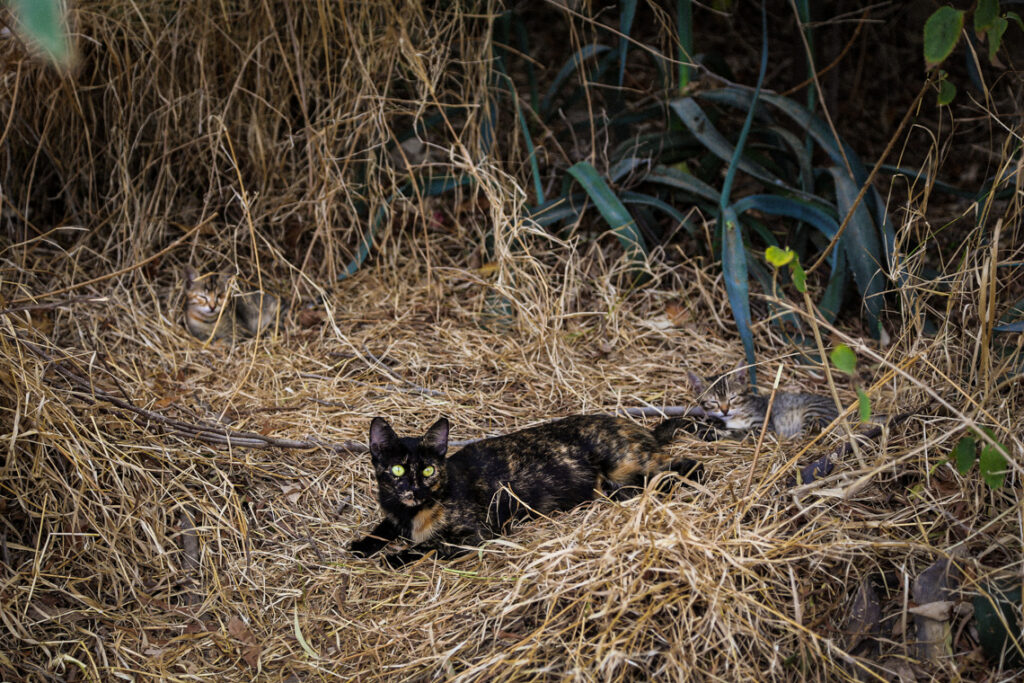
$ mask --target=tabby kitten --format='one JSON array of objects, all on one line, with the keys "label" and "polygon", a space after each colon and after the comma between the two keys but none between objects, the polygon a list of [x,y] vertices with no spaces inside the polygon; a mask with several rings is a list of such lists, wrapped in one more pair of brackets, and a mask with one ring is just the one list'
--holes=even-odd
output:
[{"label": "tabby kitten", "polygon": [[272,294],[256,291],[232,295],[230,288],[230,276],[213,273],[200,276],[190,265],[185,268],[185,321],[188,331],[194,336],[205,341],[224,338],[233,341],[258,336],[273,325],[278,327],[281,313],[280,300]]},{"label": "tabby kitten", "polygon": [[[722,422],[727,430],[738,431],[760,430],[764,423],[769,399],[759,395],[745,383],[740,375],[734,371],[704,379],[689,371],[689,380],[693,387],[701,396],[700,404],[706,415]],[[807,428],[820,431],[837,417],[838,412],[831,398],[807,393],[776,392],[773,404],[768,428],[783,438],[797,437]]]},{"label": "tabby kitten", "polygon": [[379,504],[385,516],[371,534],[351,544],[352,553],[364,557],[376,553],[395,540],[411,541],[413,548],[384,557],[389,566],[400,566],[434,549],[445,559],[465,551],[457,546],[472,546],[504,532],[511,522],[537,514],[569,509],[595,497],[595,489],[603,485],[605,493],[620,495],[637,491],[647,478],[667,469],[692,479],[702,477],[703,467],[691,459],[673,458],[663,450],[678,431],[696,432],[700,426],[691,420],[676,417],[660,424],[653,432],[622,418],[598,415],[580,415],[560,419],[506,435],[485,439],[467,446],[447,457],[449,421],[442,417],[421,437],[399,437],[382,417],[372,419],[368,444],[377,482]]}]

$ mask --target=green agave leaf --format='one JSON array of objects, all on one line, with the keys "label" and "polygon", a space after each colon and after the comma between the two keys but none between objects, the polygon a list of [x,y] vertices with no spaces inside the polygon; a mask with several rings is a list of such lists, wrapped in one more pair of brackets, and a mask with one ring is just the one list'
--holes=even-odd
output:
[{"label": "green agave leaf", "polygon": [[680,93],[689,85],[691,78],[691,70],[689,64],[693,59],[694,55],[693,47],[692,4],[691,0],[677,0],[677,14],[676,19],[679,42],[678,77]]},{"label": "green agave leaf", "polygon": [[[747,265],[748,271],[761,286],[762,291],[778,295],[776,284],[768,272],[752,252],[748,252]],[[789,324],[791,330],[795,330],[799,336],[802,328],[798,317],[790,311],[784,310],[769,300],[768,305],[770,314],[775,325],[784,332],[789,332],[783,323]]]},{"label": "green agave leaf", "polygon": [[938,9],[927,20],[924,27],[924,33],[923,52],[926,63],[929,68],[942,62],[950,55],[959,40],[964,21],[964,12],[945,5]]},{"label": "green agave leaf", "polygon": [[60,0],[10,0],[10,5],[26,34],[36,41],[52,61],[59,63],[65,63],[70,55],[69,45],[62,24],[62,13]]},{"label": "green agave leaf", "polygon": [[531,219],[543,228],[565,220],[578,219],[586,205],[587,199],[583,193],[575,193],[554,198],[530,209],[528,214]]},{"label": "green agave leaf", "polygon": [[[409,195],[414,187],[415,178],[405,183],[397,191],[390,196],[385,204],[379,207],[372,222],[364,237],[360,240],[355,257],[348,263],[343,271],[337,277],[338,281],[344,280],[357,272],[368,256],[373,244],[376,233],[387,218],[390,206],[395,200]],[[471,176],[443,176],[436,178],[429,178],[420,189],[420,194],[424,196],[436,196],[450,191],[456,188],[471,185],[474,181]]]},{"label": "green agave leaf", "polygon": [[839,227],[838,222],[822,208],[802,200],[772,195],[750,195],[735,202],[733,206],[736,213],[741,215],[750,210],[757,210],[767,214],[790,217],[810,224],[816,228],[829,239],[833,238],[838,231]]},{"label": "green agave leaf", "polygon": [[[884,259],[875,226],[863,203],[857,206],[844,234],[840,238],[838,247],[844,250],[855,281],[861,294],[867,315],[870,331],[876,339],[879,334],[880,315],[883,305],[883,288],[884,276],[880,270],[880,265]],[[859,191],[852,179],[841,168],[833,167],[829,169],[835,183],[838,208],[841,215],[849,211]]]},{"label": "green agave leaf", "polygon": [[726,206],[722,213],[721,226],[723,275],[730,304],[745,351],[745,355],[750,366],[749,370],[751,381],[756,385],[755,357],[751,321],[747,264],[747,254],[742,235],[742,224],[732,207]]},{"label": "green agave leaf", "polygon": [[773,125],[764,129],[777,136],[784,142],[797,161],[799,172],[799,178],[802,189],[807,192],[812,192],[814,187],[814,177],[810,146],[805,144],[801,139],[785,128]]},{"label": "green agave leaf", "polygon": [[624,204],[635,204],[647,206],[658,209],[669,216],[683,227],[689,235],[695,234],[697,227],[692,220],[683,213],[668,203],[658,198],[651,195],[626,191],[620,192],[620,198]]},{"label": "green agave leaf", "polygon": [[[693,97],[675,99],[670,103],[670,107],[680,120],[701,143],[713,154],[727,163],[732,161],[736,147],[718,131]],[[738,169],[772,186],[779,187],[788,187],[785,183],[759,164],[741,156],[737,162]]]},{"label": "green agave leaf", "polygon": [[649,166],[651,162],[650,158],[634,157],[627,157],[617,162],[610,168],[608,173],[610,181],[614,183],[618,182],[624,177],[638,168]]},{"label": "green agave leaf", "polygon": [[619,57],[619,65],[617,83],[620,88],[623,84],[629,44],[629,38],[631,34],[631,29],[635,15],[637,4],[637,0],[620,0],[619,4],[620,8],[620,31],[618,51]]},{"label": "green agave leaf", "polygon": [[544,118],[550,113],[553,101],[567,78],[586,60],[593,56],[607,52],[612,49],[606,45],[596,44],[589,44],[584,46],[569,58],[560,70],[549,87],[541,102],[540,111]]},{"label": "green agave leaf", "polygon": [[690,174],[682,172],[677,169],[657,164],[652,172],[646,176],[645,181],[665,185],[708,200],[718,203],[720,199],[720,193],[711,186]]},{"label": "green agave leaf", "polygon": [[835,260],[828,284],[817,307],[826,321],[834,323],[838,314],[850,275],[844,250],[840,249],[834,249]]},{"label": "green agave leaf", "polygon": [[599,211],[605,219],[631,259],[639,265],[643,265],[648,249],[633,217],[592,165],[586,162],[578,162],[568,169],[568,173],[580,184],[594,202]]},{"label": "green agave leaf", "polygon": [[700,146],[688,131],[680,130],[664,132],[660,131],[656,132],[641,134],[626,140],[615,147],[609,159],[618,160],[630,157],[643,157],[657,159],[663,162],[667,158],[679,157],[684,158],[693,154]]}]

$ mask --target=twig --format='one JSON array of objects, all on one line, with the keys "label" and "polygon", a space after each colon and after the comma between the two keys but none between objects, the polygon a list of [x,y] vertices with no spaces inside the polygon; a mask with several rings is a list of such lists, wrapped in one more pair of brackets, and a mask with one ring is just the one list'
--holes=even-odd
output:
[{"label": "twig", "polygon": [[100,303],[108,301],[109,297],[85,296],[81,296],[57,301],[44,303],[28,304],[19,306],[15,306],[0,310],[0,315],[9,315],[15,313],[26,311],[49,310],[76,303]]}]

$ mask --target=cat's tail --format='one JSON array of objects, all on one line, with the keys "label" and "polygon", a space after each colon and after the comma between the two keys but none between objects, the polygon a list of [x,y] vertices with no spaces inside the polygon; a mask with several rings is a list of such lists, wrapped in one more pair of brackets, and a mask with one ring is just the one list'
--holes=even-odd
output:
[{"label": "cat's tail", "polygon": [[654,428],[653,433],[659,446],[664,446],[674,441],[679,433],[690,434],[706,441],[718,441],[722,436],[723,430],[715,425],[710,421],[703,420],[690,416],[668,418]]}]

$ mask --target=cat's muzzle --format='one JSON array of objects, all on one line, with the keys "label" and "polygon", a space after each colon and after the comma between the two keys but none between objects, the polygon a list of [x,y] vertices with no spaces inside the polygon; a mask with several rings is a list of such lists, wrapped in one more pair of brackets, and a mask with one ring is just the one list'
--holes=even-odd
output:
[{"label": "cat's muzzle", "polygon": [[414,506],[418,504],[416,500],[415,494],[411,491],[404,491],[399,494],[400,501],[403,505],[410,506]]}]

